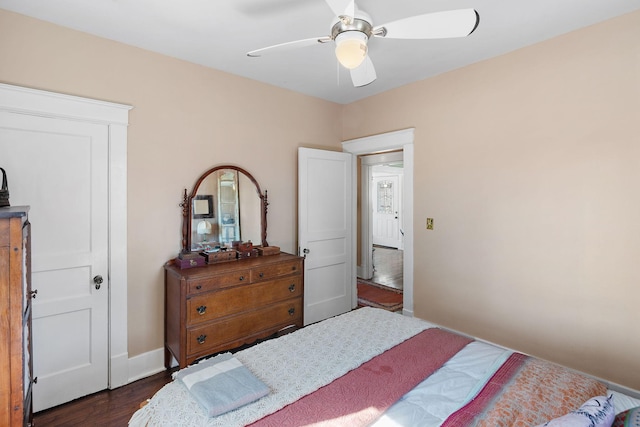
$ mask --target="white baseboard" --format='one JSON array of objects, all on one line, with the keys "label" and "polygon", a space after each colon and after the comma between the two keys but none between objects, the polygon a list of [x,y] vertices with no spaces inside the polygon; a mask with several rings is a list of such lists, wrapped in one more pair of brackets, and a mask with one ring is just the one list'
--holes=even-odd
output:
[{"label": "white baseboard", "polygon": [[160,348],[133,357],[128,359],[128,383],[156,374],[165,370],[164,361],[164,348]]},{"label": "white baseboard", "polygon": [[411,310],[403,308],[402,314],[405,316],[410,317],[414,317],[414,313],[413,310]]},{"label": "white baseboard", "polygon": [[626,395],[635,399],[640,399],[640,390],[631,389],[631,388],[615,383],[610,382],[603,380],[599,380],[602,382],[608,385],[609,389]]}]

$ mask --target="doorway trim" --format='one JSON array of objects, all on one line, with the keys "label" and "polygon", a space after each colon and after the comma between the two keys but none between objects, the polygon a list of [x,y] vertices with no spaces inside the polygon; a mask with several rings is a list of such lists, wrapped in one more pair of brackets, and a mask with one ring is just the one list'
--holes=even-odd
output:
[{"label": "doorway trim", "polygon": [[108,387],[112,389],[128,383],[127,276],[127,138],[128,116],[132,106],[0,83],[0,110],[20,114],[34,115],[56,119],[68,119],[107,125],[109,136],[108,194],[109,218],[108,232],[109,260],[108,286],[109,292],[109,376]]},{"label": "doorway trim", "polygon": [[[372,154],[403,149],[404,182],[403,191],[404,208],[403,213],[404,236],[403,279],[403,315],[413,316],[413,267],[414,259],[413,216],[414,158],[414,138],[415,128],[409,128],[401,130],[349,140],[342,142],[343,151],[353,154],[354,187],[357,186],[357,155]],[[357,217],[353,215],[353,224],[354,242],[357,237]],[[353,211],[357,213],[357,199],[353,197]],[[361,234],[362,239],[366,234],[368,243],[368,231]],[[361,248],[365,248],[364,243],[361,238]],[[357,299],[357,294],[354,289],[354,299]],[[353,194],[357,194],[357,189],[353,188]],[[355,254],[358,249],[354,248],[354,259],[356,259]]]}]

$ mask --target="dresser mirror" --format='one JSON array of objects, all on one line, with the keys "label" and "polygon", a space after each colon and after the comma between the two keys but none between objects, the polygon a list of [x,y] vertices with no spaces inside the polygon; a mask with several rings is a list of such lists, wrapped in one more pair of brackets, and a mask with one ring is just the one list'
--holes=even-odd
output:
[{"label": "dresser mirror", "polygon": [[234,242],[251,242],[255,245],[267,246],[267,192],[263,193],[254,177],[244,169],[230,165],[222,165],[211,168],[199,177],[189,195],[185,188],[182,205],[183,209],[182,252],[214,251],[232,247]]}]

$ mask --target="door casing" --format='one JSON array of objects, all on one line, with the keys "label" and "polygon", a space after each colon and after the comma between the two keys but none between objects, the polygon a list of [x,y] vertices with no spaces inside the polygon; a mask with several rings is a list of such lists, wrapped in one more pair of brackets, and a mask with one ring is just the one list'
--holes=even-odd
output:
[{"label": "door casing", "polygon": [[107,125],[109,130],[108,192],[109,202],[109,231],[108,235],[109,249],[109,388],[113,389],[128,383],[127,294],[127,135],[128,117],[131,106],[0,83],[0,110],[20,114],[29,114],[44,117],[76,120]]},{"label": "door casing", "polygon": [[[402,150],[402,158],[404,170],[403,189],[403,202],[402,223],[404,228],[403,277],[403,315],[413,316],[413,284],[414,242],[413,233],[414,229],[413,221],[414,157],[414,139],[415,127],[402,130],[349,140],[342,143],[343,151],[353,153],[353,186],[357,186],[357,155],[380,153],[391,151]],[[366,248],[370,246],[370,226],[366,217],[361,218],[361,248]],[[357,236],[358,218],[353,214],[353,238],[356,242]],[[354,196],[353,201],[353,213],[357,212],[357,200]],[[354,244],[354,259],[356,259],[357,249]],[[357,293],[354,292],[354,303],[357,303]],[[357,194],[355,187],[353,194]]]}]

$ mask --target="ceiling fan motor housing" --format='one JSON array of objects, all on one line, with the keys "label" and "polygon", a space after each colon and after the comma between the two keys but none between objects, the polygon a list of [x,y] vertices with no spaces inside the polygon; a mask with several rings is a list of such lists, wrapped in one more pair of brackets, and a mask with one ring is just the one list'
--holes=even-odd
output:
[{"label": "ceiling fan motor housing", "polygon": [[351,31],[357,31],[365,34],[369,39],[373,33],[373,27],[369,22],[362,19],[356,18],[352,18],[349,22],[345,22],[341,20],[334,24],[331,30],[331,39],[335,40],[337,36],[344,32]]}]

